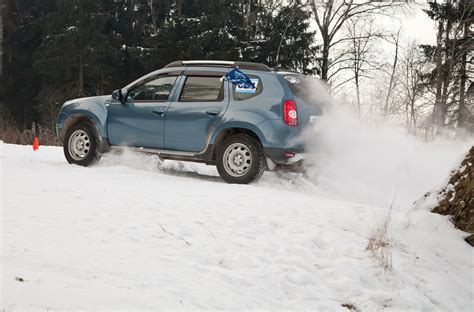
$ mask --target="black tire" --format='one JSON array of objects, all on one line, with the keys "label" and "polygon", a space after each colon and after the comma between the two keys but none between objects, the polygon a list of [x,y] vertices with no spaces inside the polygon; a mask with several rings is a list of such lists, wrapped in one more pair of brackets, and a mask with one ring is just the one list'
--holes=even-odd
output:
[{"label": "black tire", "polygon": [[[99,136],[93,127],[87,123],[82,122],[77,124],[76,124],[67,130],[63,144],[63,151],[68,163],[83,166],[88,166],[99,160],[102,154],[101,147],[101,141]],[[76,142],[79,145],[83,148],[81,154],[75,153],[72,147],[74,140],[73,136],[79,138]]]},{"label": "black tire", "polygon": [[[265,167],[265,161],[263,149],[259,141],[255,138],[246,134],[236,134],[225,139],[223,143],[218,146],[216,153],[217,159],[216,163],[217,169],[222,179],[228,183],[239,184],[247,184],[257,180],[263,174]],[[243,156],[245,164],[241,164],[239,168],[243,168],[240,173],[239,170],[233,171],[230,166],[229,163],[231,157],[241,157],[237,160],[241,160]]]}]

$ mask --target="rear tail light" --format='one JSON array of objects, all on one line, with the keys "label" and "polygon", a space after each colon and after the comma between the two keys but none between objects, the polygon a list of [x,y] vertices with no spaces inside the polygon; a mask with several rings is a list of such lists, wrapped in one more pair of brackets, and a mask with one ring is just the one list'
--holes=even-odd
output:
[{"label": "rear tail light", "polygon": [[285,123],[290,126],[298,126],[298,119],[296,102],[292,100],[286,100],[283,105],[283,112]]}]

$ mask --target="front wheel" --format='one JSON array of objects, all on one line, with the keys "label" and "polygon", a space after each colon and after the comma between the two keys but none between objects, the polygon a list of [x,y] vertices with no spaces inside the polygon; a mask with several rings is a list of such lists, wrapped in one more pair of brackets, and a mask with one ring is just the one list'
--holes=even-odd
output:
[{"label": "front wheel", "polygon": [[216,163],[217,169],[221,177],[228,183],[241,184],[247,184],[256,180],[262,175],[265,167],[265,162],[263,150],[259,141],[251,136],[244,134],[236,134],[225,140],[217,149],[217,161]]},{"label": "front wheel", "polygon": [[63,144],[64,153],[67,160],[70,164],[75,164],[83,166],[88,166],[97,161],[101,157],[100,142],[99,137],[93,127],[86,123],[80,123],[73,126],[67,131]]}]

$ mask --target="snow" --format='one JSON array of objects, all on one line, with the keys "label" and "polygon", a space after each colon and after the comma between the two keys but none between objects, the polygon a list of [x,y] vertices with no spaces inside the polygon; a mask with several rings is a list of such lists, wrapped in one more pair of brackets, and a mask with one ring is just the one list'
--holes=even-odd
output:
[{"label": "snow", "polygon": [[[274,173],[265,173],[260,181],[252,185],[228,185],[221,181],[214,168],[203,165],[177,162],[160,163],[156,157],[128,152],[121,155],[108,154],[96,166],[85,168],[66,164],[61,148],[41,146],[35,153],[30,147],[0,143],[1,177],[1,310],[72,309],[127,309],[276,309],[347,310],[341,304],[352,304],[363,311],[396,310],[437,310],[468,311],[473,303],[473,251],[463,240],[465,233],[455,229],[448,218],[420,209],[392,209],[390,231],[387,237],[393,257],[393,271],[385,271],[366,249],[371,232],[387,213],[388,206],[371,204],[350,194],[344,184],[338,192],[334,185],[341,176],[337,171],[331,182],[326,174],[335,171],[332,162],[317,180],[290,175],[279,177]],[[338,196],[345,199],[359,199],[357,203],[332,199]],[[358,177],[367,187],[372,180]]]},{"label": "snow", "polygon": [[394,208],[403,211],[408,211],[412,206],[413,202],[417,200],[424,194],[440,186],[445,186],[451,171],[458,168],[471,146],[474,146],[474,137],[459,138],[455,139],[439,138],[432,141],[425,142],[413,136],[407,135],[405,129],[382,121],[364,124],[356,117],[335,106],[330,110],[326,110],[325,116],[317,120],[316,127],[306,134],[307,140],[310,147],[310,160],[317,165],[309,173],[311,181],[317,182],[312,191],[325,196],[365,204],[373,204],[384,207],[388,207],[393,203]]}]

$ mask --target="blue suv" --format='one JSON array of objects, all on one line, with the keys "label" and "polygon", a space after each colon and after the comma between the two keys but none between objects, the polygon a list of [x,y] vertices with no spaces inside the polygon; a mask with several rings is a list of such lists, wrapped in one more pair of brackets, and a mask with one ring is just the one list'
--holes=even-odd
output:
[{"label": "blue suv", "polygon": [[[221,177],[228,183],[249,183],[259,178],[265,169],[273,169],[277,167],[289,167],[302,164],[304,147],[300,137],[303,131],[321,112],[320,106],[314,104],[311,94],[311,78],[298,73],[273,70],[262,64],[245,62],[219,61],[176,61],[133,82],[121,89],[114,91],[111,95],[76,99],[68,101],[62,106],[56,121],[56,132],[64,147],[64,153],[68,163],[87,166],[98,160],[102,154],[111,148],[132,147],[144,152],[156,153],[163,159],[200,162],[216,166]],[[255,88],[243,88],[223,78],[231,70],[236,67],[251,79]]]}]

